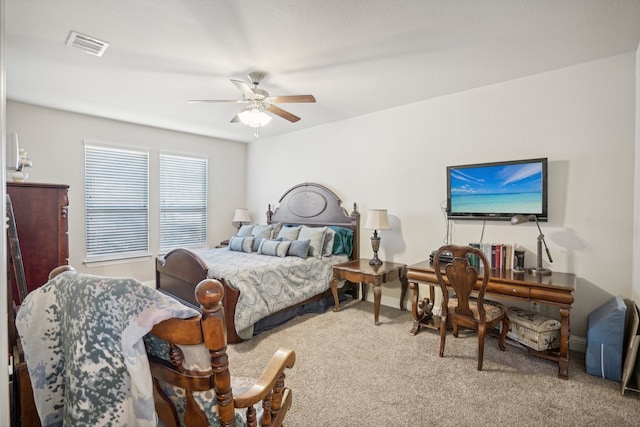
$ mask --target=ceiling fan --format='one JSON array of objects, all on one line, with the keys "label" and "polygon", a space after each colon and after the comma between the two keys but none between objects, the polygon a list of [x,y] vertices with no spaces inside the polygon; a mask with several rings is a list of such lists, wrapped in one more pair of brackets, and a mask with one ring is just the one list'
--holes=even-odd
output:
[{"label": "ceiling fan", "polygon": [[312,103],[316,102],[315,96],[311,95],[272,96],[266,91],[257,87],[266,75],[262,72],[251,72],[248,76],[253,86],[252,88],[246,81],[231,79],[231,81],[242,93],[242,98],[237,100],[189,100],[188,103],[218,103],[233,102],[247,104],[238,114],[231,119],[231,123],[241,122],[250,127],[254,128],[254,134],[258,139],[258,128],[265,126],[271,120],[271,116],[265,113],[269,112],[287,120],[291,122],[296,122],[300,120],[299,117],[275,105],[277,103]]}]

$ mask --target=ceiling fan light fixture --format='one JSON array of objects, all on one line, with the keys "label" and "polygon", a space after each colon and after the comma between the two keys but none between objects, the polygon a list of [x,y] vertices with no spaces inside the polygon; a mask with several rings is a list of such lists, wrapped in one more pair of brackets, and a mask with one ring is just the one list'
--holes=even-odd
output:
[{"label": "ceiling fan light fixture", "polygon": [[241,111],[238,115],[239,119],[243,124],[252,128],[258,128],[262,127],[266,125],[271,121],[272,117],[265,112],[259,107],[253,106],[248,106]]}]

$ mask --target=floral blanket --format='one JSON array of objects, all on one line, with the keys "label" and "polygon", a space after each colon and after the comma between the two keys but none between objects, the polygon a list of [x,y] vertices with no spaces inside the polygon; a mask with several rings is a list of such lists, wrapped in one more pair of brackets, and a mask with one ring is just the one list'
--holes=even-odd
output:
[{"label": "floral blanket", "polygon": [[143,339],[155,324],[172,317],[185,318],[196,316],[198,312],[161,293],[131,278],[108,278],[65,271],[40,288],[31,292],[21,306],[16,319],[16,325],[22,342],[33,389],[36,406],[43,426],[100,426],[104,425],[125,426],[155,426],[157,422],[153,398],[152,380]]}]

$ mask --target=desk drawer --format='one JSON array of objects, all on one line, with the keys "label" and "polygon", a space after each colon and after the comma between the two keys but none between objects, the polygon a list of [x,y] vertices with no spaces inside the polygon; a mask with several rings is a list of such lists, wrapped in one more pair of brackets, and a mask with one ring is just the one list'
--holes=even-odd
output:
[{"label": "desk drawer", "polygon": [[[490,282],[487,287],[486,293],[492,293],[499,294],[507,296],[520,298],[529,299],[530,295],[530,289],[525,286],[513,285],[511,284],[493,283]],[[491,297],[487,295],[489,298]]]}]

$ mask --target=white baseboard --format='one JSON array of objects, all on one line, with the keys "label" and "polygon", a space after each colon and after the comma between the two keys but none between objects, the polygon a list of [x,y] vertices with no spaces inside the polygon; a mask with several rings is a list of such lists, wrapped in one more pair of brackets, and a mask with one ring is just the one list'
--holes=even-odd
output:
[{"label": "white baseboard", "polygon": [[586,351],[586,338],[580,337],[575,337],[571,336],[569,340],[569,349],[575,351],[582,352],[580,353],[585,353]]}]

